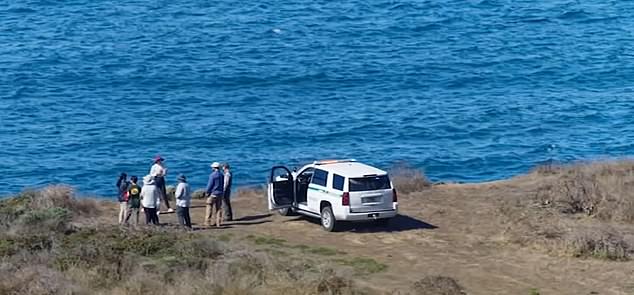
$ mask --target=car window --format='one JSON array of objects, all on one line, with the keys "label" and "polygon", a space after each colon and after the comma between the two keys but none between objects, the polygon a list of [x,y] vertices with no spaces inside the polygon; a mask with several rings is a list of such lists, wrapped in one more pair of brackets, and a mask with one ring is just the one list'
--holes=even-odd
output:
[{"label": "car window", "polygon": [[343,191],[344,184],[345,178],[339,175],[335,174],[333,174],[333,188],[337,190]]},{"label": "car window", "polygon": [[390,189],[391,187],[390,181],[387,175],[380,176],[376,176],[357,178],[350,178],[349,183],[349,191],[353,192],[354,191],[368,191],[375,190]]},{"label": "car window", "polygon": [[313,168],[309,168],[305,170],[297,177],[297,180],[302,183],[310,183],[311,178],[313,174]]},{"label": "car window", "polygon": [[325,187],[326,185],[327,180],[328,172],[319,169],[315,169],[314,172],[311,183],[323,186]]}]

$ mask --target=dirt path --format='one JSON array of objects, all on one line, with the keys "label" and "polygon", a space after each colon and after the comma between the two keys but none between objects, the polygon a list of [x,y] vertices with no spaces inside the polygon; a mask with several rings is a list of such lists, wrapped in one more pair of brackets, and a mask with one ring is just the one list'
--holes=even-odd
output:
[{"label": "dirt path", "polygon": [[[200,231],[201,234],[218,231],[270,236],[280,238],[295,244],[307,244],[333,248],[358,256],[372,258],[389,266],[386,271],[370,275],[359,280],[360,284],[383,290],[404,289],[427,275],[441,275],[455,278],[471,294],[528,294],[533,287],[543,294],[634,294],[634,262],[613,262],[597,260],[557,257],[506,243],[501,238],[504,229],[499,222],[496,203],[507,194],[526,194],[521,188],[499,183],[480,185],[441,185],[423,192],[400,196],[400,215],[386,228],[378,228],[370,225],[356,224],[346,226],[342,232],[328,233],[320,229],[318,222],[300,217],[284,217],[267,212],[265,196],[238,197],[233,201],[237,221],[228,224],[226,228]],[[202,224],[204,205],[201,201],[196,201],[192,210],[193,223]],[[176,223],[175,214],[162,214],[161,222]]]}]

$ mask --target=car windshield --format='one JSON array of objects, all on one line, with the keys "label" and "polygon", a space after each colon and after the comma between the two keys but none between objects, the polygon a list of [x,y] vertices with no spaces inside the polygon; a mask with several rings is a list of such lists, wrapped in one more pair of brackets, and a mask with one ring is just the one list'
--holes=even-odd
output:
[{"label": "car windshield", "polygon": [[349,192],[362,191],[381,190],[386,189],[390,189],[391,187],[390,181],[387,175],[383,175],[379,176],[373,176],[358,178],[350,178],[349,183]]}]

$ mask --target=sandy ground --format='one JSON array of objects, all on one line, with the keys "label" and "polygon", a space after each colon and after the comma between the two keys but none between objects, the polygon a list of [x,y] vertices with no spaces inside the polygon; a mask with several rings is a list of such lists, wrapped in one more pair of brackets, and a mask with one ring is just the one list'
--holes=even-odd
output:
[{"label": "sandy ground", "polygon": [[[357,256],[372,258],[389,266],[386,271],[360,278],[357,283],[381,290],[405,289],[413,283],[427,275],[441,275],[455,278],[471,294],[529,294],[531,289],[537,289],[542,294],[634,294],[634,262],[620,262],[553,256],[537,249],[522,248],[503,239],[504,227],[499,219],[498,205],[502,199],[511,195],[520,196],[530,193],[530,186],[522,185],[521,180],[472,185],[439,185],[421,192],[399,196],[400,215],[387,227],[378,227],[368,224],[347,224],[340,232],[330,233],[323,231],[317,221],[298,216],[284,217],[267,211],[265,195],[243,195],[233,200],[235,222],[230,222],[223,228],[196,231],[201,234],[218,231],[273,236],[294,243],[335,248]],[[202,223],[205,209],[203,201],[195,200],[192,210],[192,220],[197,228]],[[161,223],[176,223],[175,214],[161,214]]]}]

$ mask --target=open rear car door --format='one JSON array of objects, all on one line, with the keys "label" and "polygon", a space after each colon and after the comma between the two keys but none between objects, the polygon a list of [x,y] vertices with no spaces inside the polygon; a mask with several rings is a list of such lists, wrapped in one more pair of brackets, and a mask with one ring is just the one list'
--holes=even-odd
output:
[{"label": "open rear car door", "polygon": [[289,169],[283,166],[276,166],[271,169],[267,190],[268,188],[268,206],[269,210],[274,210],[288,208],[292,206],[295,200],[294,187],[295,187],[294,182],[293,175]]}]

